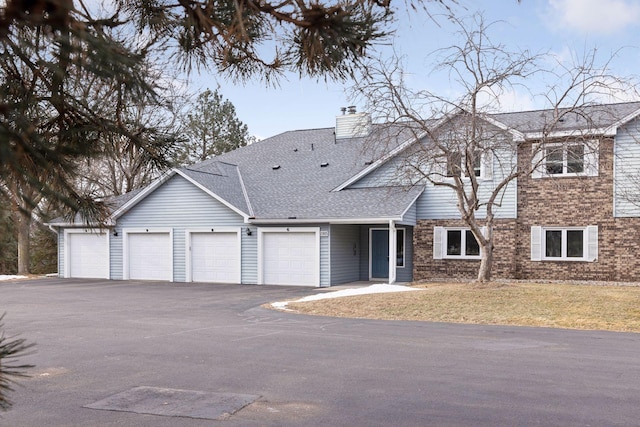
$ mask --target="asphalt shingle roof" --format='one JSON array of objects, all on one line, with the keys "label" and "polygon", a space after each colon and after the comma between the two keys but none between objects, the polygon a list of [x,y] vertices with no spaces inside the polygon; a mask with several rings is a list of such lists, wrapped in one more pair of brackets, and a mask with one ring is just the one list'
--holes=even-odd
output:
[{"label": "asphalt shingle roof", "polygon": [[557,114],[554,110],[545,110],[492,114],[491,117],[511,128],[524,133],[530,133],[541,132],[553,122],[555,114],[563,115],[564,120],[553,125],[553,131],[588,130],[605,128],[614,124],[640,109],[640,102],[629,102],[627,103],[592,105],[570,111],[566,109],[559,109]]},{"label": "asphalt shingle roof", "polygon": [[[374,125],[373,135],[380,135],[379,131],[391,133],[392,138],[356,138],[335,140],[334,128],[302,130],[286,132],[194,165],[180,169],[182,173],[255,220],[327,220],[332,219],[355,220],[399,218],[422,191],[421,187],[348,188],[338,191],[334,190],[367,168],[373,162],[411,138],[411,132],[400,127],[390,128]],[[560,131],[583,129],[607,128],[640,109],[640,102],[585,107],[583,115],[571,112],[553,130]],[[533,111],[495,114],[489,116],[507,127],[525,134],[543,131],[557,113],[552,110]],[[138,192],[132,192],[109,201],[114,210],[130,200]]]},{"label": "asphalt shingle roof", "polygon": [[[190,171],[206,172],[223,162],[236,165],[242,177],[256,219],[332,219],[383,218],[398,217],[421,192],[421,188],[375,188],[346,190],[338,192],[332,190],[368,166],[368,162],[380,154],[387,147],[375,147],[365,138],[335,140],[333,128],[287,132],[190,167]],[[222,196],[224,180],[212,175],[204,185],[212,191]]]}]

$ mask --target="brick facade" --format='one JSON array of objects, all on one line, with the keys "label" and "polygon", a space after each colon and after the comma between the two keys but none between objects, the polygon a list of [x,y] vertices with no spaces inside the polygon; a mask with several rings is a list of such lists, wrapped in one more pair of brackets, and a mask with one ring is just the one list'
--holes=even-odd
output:
[{"label": "brick facade", "polygon": [[[517,181],[518,201],[517,219],[495,220],[494,231],[495,244],[492,277],[498,278],[561,280],[634,281],[640,281],[640,218],[613,218],[613,140],[607,139],[600,142],[599,169],[598,176],[584,177],[523,178]],[[531,261],[531,226],[583,227],[598,225],[598,258],[595,262],[573,261]],[[452,227],[465,225],[459,220],[419,220],[414,233],[414,280],[440,278],[476,278],[480,260],[433,259],[433,235],[435,226]],[[531,162],[531,144],[523,144],[519,150],[519,161]]]}]

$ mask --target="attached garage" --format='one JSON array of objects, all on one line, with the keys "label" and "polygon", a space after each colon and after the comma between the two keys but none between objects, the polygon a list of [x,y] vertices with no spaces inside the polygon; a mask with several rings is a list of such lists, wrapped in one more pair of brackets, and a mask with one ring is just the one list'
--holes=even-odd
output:
[{"label": "attached garage", "polygon": [[171,229],[144,229],[126,230],[125,228],[123,242],[123,278],[135,280],[152,280],[173,281],[173,241]]},{"label": "attached garage", "polygon": [[210,229],[208,230],[188,230],[187,235],[187,281],[200,282],[229,283],[241,284],[241,244],[240,229]]},{"label": "attached garage", "polygon": [[319,268],[320,264],[319,243],[319,228],[266,228],[259,230],[259,284],[266,284],[310,286],[320,286]]},{"label": "attached garage", "polygon": [[66,229],[64,233],[65,252],[64,276],[68,278],[100,278],[109,279],[109,237],[106,230],[88,229]]}]

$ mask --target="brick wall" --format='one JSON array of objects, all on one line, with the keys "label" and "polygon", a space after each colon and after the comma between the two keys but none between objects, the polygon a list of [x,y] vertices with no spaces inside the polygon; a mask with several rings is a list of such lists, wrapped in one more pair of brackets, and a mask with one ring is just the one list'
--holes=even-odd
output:
[{"label": "brick wall", "polygon": [[[451,227],[466,227],[461,220],[419,220],[414,230],[414,280],[418,281],[439,278],[476,279],[481,260],[471,259],[464,259],[458,260],[433,258],[434,226]],[[495,277],[513,277],[515,273],[515,264],[513,260],[516,254],[516,220],[496,220],[494,224],[494,263],[492,272]]]},{"label": "brick wall", "polygon": [[[495,240],[493,278],[566,280],[640,281],[640,218],[613,218],[613,142],[609,139],[600,142],[599,175],[595,177],[569,177],[539,178],[525,177],[518,180],[518,218],[514,220],[496,220],[494,228]],[[567,261],[531,261],[531,226],[585,227],[590,225],[598,225],[598,259],[593,262]],[[414,233],[414,280],[422,280],[447,277],[471,279],[476,277],[480,260],[469,260],[433,259],[433,227],[464,226],[461,220],[419,220]],[[531,144],[523,144],[519,151],[519,162],[531,162]]]}]

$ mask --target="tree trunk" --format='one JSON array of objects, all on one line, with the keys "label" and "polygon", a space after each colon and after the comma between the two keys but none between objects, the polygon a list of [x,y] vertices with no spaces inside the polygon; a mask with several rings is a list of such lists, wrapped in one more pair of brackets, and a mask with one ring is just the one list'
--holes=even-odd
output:
[{"label": "tree trunk", "polygon": [[488,244],[481,248],[482,257],[481,258],[481,262],[477,278],[477,282],[486,282],[490,281],[493,261],[493,246],[492,242],[488,242]]},{"label": "tree trunk", "polygon": [[30,274],[30,237],[31,215],[19,210],[14,213],[14,218],[17,230],[18,238],[18,274],[24,275],[25,274]]}]

